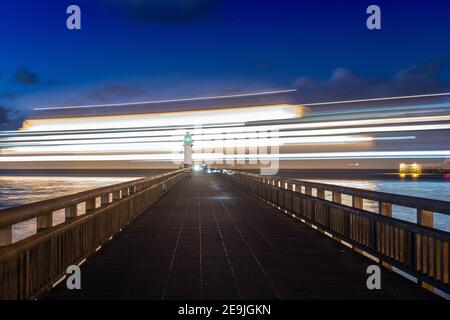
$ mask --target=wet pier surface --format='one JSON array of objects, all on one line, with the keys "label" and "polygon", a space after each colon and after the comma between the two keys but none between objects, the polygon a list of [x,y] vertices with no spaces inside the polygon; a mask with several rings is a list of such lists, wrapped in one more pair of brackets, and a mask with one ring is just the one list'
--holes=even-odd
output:
[{"label": "wet pier surface", "polygon": [[366,268],[374,262],[258,200],[221,177],[213,175],[199,174],[182,182],[125,228],[81,266],[81,290],[67,290],[65,280],[49,292],[43,299],[257,299],[434,299],[437,297],[397,274],[382,268],[381,290],[368,290]]}]

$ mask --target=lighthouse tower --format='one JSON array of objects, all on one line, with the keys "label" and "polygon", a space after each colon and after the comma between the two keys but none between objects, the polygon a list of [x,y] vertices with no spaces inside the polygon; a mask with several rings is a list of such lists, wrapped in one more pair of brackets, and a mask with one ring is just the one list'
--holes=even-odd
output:
[{"label": "lighthouse tower", "polygon": [[191,136],[188,131],[184,137],[184,167],[192,167],[192,147],[193,145],[192,136]]}]

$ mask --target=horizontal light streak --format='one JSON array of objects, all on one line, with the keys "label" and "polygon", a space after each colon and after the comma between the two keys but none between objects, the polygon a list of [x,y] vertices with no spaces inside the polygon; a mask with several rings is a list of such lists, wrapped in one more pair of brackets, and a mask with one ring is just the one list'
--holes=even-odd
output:
[{"label": "horizontal light streak", "polygon": [[[446,108],[450,108],[450,103],[441,103],[439,104],[418,105],[400,106],[376,107],[367,108],[361,109],[360,108],[356,109],[345,110],[337,111],[326,111],[314,113],[308,113],[307,117],[311,116],[315,116],[313,117],[319,116],[340,115],[344,115],[356,113],[363,115],[366,113],[372,112],[393,111],[406,111],[420,109],[426,109]],[[440,111],[445,111],[445,109],[439,110],[432,110],[433,112]],[[430,110],[421,110],[421,112],[430,112]]]},{"label": "horizontal light streak", "polygon": [[[99,144],[75,145],[43,146],[29,146],[4,148],[1,154],[21,154],[25,153],[42,154],[84,152],[98,153],[107,152],[124,152],[161,151],[180,151],[184,149],[181,140],[176,142],[171,141],[163,142],[154,142],[146,144],[140,143]],[[299,138],[295,137],[279,138],[275,136],[255,139],[225,139],[219,140],[197,141],[194,144],[194,150],[204,149],[219,148],[248,147],[271,146],[279,146],[287,144],[339,144],[348,143],[369,142],[375,139],[371,137],[353,136],[335,136],[317,137]],[[389,137],[389,139],[403,139],[406,137]]]},{"label": "horizontal light streak", "polygon": [[93,139],[112,138],[142,137],[161,136],[183,136],[188,131],[193,135],[219,134],[244,133],[248,134],[252,132],[266,131],[324,128],[356,126],[381,125],[388,124],[414,123],[440,121],[446,121],[450,120],[450,116],[426,116],[424,117],[408,117],[384,119],[369,119],[319,122],[301,123],[274,125],[244,126],[212,128],[196,128],[192,130],[183,130],[179,129],[173,130],[160,130],[150,131],[128,132],[98,133],[72,134],[29,136],[24,133],[23,137],[18,136],[10,137],[1,137],[0,141],[33,141],[56,140],[84,139],[89,138]]},{"label": "horizontal light streak", "polygon": [[75,106],[47,107],[37,107],[32,109],[37,111],[42,110],[50,110],[73,109],[93,108],[100,107],[114,107],[127,106],[140,105],[153,104],[164,103],[181,102],[194,101],[209,100],[229,98],[249,97],[253,96],[266,95],[295,92],[299,89],[284,89],[282,90],[264,91],[241,94],[224,95],[212,96],[196,97],[175,99],[155,100],[136,102],[123,103],[105,104],[98,104]]},{"label": "horizontal light streak", "polygon": [[331,105],[340,104],[352,103],[367,102],[376,101],[395,100],[404,99],[423,98],[428,97],[449,96],[450,92],[445,92],[443,93],[437,93],[429,94],[415,95],[395,96],[385,97],[373,98],[365,99],[349,100],[333,101],[314,103],[303,104],[301,105],[308,106]]},{"label": "horizontal light streak", "polygon": [[[200,142],[204,141],[208,143],[225,140],[234,141],[241,139],[261,139],[273,137],[282,138],[289,137],[293,138],[298,137],[330,136],[326,138],[331,142],[337,142],[332,139],[333,135],[340,135],[335,139],[340,139],[342,135],[376,133],[405,132],[409,132],[439,130],[446,130],[450,129],[450,124],[434,124],[432,125],[389,126],[371,127],[343,128],[336,129],[293,131],[269,132],[259,132],[232,134],[193,135],[194,146],[198,147]],[[74,145],[82,150],[82,145],[111,145],[115,143],[119,146],[123,146],[125,152],[127,150],[126,145],[135,143],[139,143],[141,148],[146,148],[141,144],[146,143],[152,144],[156,142],[171,143],[182,143],[184,135],[173,135],[175,136],[140,138],[102,139],[50,141],[2,143],[4,147],[3,152],[9,150],[12,152],[23,152],[23,150],[41,150],[37,148],[43,148],[49,152],[57,149],[62,150],[56,146]],[[320,142],[321,139],[311,138],[310,142]],[[376,140],[383,140],[383,137],[377,137]],[[302,143],[301,139],[296,143]]]},{"label": "horizontal light streak", "polygon": [[[17,130],[10,130],[0,131],[0,137],[8,137],[21,136],[19,137],[28,136],[37,136],[45,134],[51,135],[62,134],[79,134],[102,133],[125,132],[129,132],[152,131],[157,129],[155,128],[143,127],[145,128],[115,128],[101,129],[79,130],[67,130],[61,131],[57,130],[49,131],[24,131],[23,129]],[[216,128],[220,127],[241,126],[247,124],[243,122],[231,122],[224,124],[202,124],[202,128],[207,128],[212,127]],[[188,130],[193,128],[193,125],[187,125],[185,126],[167,126],[163,129],[169,131],[167,130],[181,129]]]},{"label": "horizontal light streak", "polygon": [[[445,158],[450,157],[450,150],[444,150],[422,151],[379,151],[357,152],[332,152],[310,153],[295,153],[273,154],[234,154],[212,153],[194,153],[192,158],[196,161],[232,160],[245,159],[268,160],[276,160],[280,159],[293,160],[311,160],[334,159],[359,159],[400,158]],[[0,162],[38,162],[61,161],[157,161],[183,161],[183,153],[172,153],[170,154],[138,154],[116,155],[76,155],[40,156],[22,156],[0,157]]]},{"label": "horizontal light streak", "polygon": [[[448,125],[430,125],[414,126],[370,127],[319,130],[295,131],[285,131],[275,132],[277,131],[221,134],[210,134],[198,135],[192,134],[193,138],[195,142],[204,141],[240,139],[259,138],[266,138],[271,136],[288,137],[324,135],[341,134],[366,133],[374,132],[411,131],[434,130],[450,129],[450,124]],[[127,143],[169,142],[183,141],[184,135],[166,135],[168,136],[150,137],[116,138],[102,139],[84,139],[62,140],[49,140],[25,142],[19,142],[9,141],[3,142],[0,138],[0,146],[4,147],[27,146],[44,146],[67,145],[100,144]]]},{"label": "horizontal light streak", "polygon": [[283,120],[296,118],[301,115],[301,108],[298,106],[283,104],[278,105],[248,107],[232,109],[221,109],[181,112],[145,114],[112,115],[104,116],[65,118],[33,119],[24,121],[23,131],[82,130],[96,129],[123,128],[160,127],[184,125],[221,124],[241,122],[243,119],[245,122],[271,120]]},{"label": "horizontal light streak", "polygon": [[[36,107],[32,109],[38,111],[49,110],[79,109],[103,107],[115,107],[140,105],[164,103],[181,102],[194,101],[209,100],[231,98],[248,97],[262,95],[268,95],[282,93],[290,93],[298,91],[298,89],[283,89],[285,90],[264,91],[241,94],[210,96],[173,99],[152,100],[137,102],[106,104],[101,104],[81,105],[77,106],[73,105],[69,106],[51,107]],[[416,95],[393,96],[387,97],[383,97],[362,99],[348,100],[332,101],[312,103],[302,104],[305,106],[329,105],[351,103],[366,102],[391,100],[408,99],[432,97],[446,96],[450,95],[449,91],[442,93],[436,93]]]},{"label": "horizontal light streak", "polygon": [[[335,129],[319,130],[309,130],[296,133],[301,136],[329,135],[342,134],[350,134],[371,133],[404,132],[424,131],[431,130],[443,130],[450,129],[450,124],[435,124],[431,125],[414,125],[392,126],[370,127],[344,128]],[[285,133],[284,131],[279,133]]]},{"label": "horizontal light streak", "polygon": [[427,157],[445,158],[450,156],[450,150],[443,150],[423,151],[417,150],[419,151],[371,151],[363,152],[365,151],[351,152],[330,152],[308,153],[287,153],[274,155],[268,154],[228,155],[226,154],[222,156],[226,159],[237,159],[241,158],[255,159],[253,158],[262,159],[314,159],[336,159],[340,158],[345,159],[352,158],[356,159],[385,158],[401,158],[405,157],[416,158]]}]

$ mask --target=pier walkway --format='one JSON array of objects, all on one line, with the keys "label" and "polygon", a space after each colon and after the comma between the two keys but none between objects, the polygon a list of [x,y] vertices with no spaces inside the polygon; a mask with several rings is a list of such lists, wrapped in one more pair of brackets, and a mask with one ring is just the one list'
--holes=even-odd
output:
[{"label": "pier walkway", "polygon": [[285,214],[244,191],[221,176],[200,173],[183,179],[166,194],[108,241],[81,266],[82,290],[67,290],[65,280],[40,298],[47,299],[437,299],[435,295],[388,269],[382,268],[381,290],[368,290],[366,286],[366,268],[374,262]]}]

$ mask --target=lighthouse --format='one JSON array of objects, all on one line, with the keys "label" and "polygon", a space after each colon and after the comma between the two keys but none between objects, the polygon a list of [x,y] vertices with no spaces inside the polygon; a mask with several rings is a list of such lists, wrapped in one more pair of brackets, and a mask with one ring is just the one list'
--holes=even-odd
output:
[{"label": "lighthouse", "polygon": [[191,136],[188,131],[184,137],[184,167],[191,167],[192,165],[192,147],[193,145],[192,136]]}]

